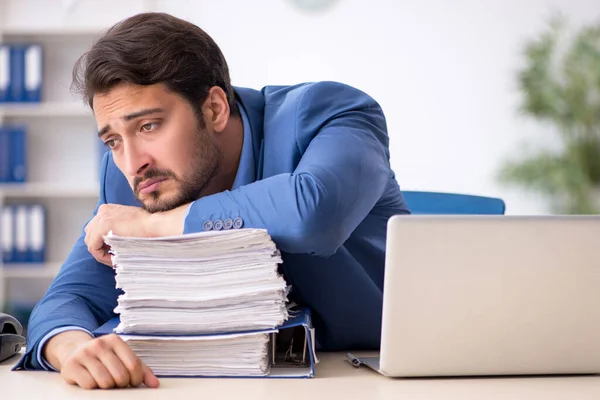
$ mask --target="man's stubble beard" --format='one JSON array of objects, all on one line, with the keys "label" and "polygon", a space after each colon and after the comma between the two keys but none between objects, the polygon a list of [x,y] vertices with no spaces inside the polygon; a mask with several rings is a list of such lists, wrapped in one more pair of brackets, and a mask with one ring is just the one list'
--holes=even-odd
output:
[{"label": "man's stubble beard", "polygon": [[204,191],[218,174],[222,160],[222,152],[218,145],[206,131],[202,130],[198,130],[194,145],[194,149],[189,167],[182,178],[178,177],[171,171],[167,171],[149,170],[144,176],[143,180],[155,177],[167,177],[176,181],[179,185],[179,192],[173,197],[166,199],[160,199],[162,194],[159,189],[149,194],[152,199],[149,204],[142,202],[142,208],[151,213],[168,211],[199,199]]}]

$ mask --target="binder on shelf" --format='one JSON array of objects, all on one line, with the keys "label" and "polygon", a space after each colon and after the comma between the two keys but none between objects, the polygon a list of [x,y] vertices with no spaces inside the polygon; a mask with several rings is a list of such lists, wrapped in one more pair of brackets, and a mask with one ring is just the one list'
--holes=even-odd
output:
[{"label": "binder on shelf", "polygon": [[1,243],[0,249],[2,253],[2,259],[3,263],[10,263],[14,261],[14,218],[13,207],[9,205],[4,205],[0,210],[0,239]]},{"label": "binder on shelf", "polygon": [[[142,340],[164,338],[160,345],[167,346],[169,340],[177,341],[177,339],[189,341],[195,338],[215,336],[225,338],[229,336],[233,337],[248,334],[270,334],[269,351],[269,369],[266,375],[241,376],[224,374],[220,375],[191,375],[185,372],[187,362],[181,354],[175,353],[174,359],[181,364],[180,374],[156,374],[160,377],[209,377],[246,378],[310,378],[314,376],[315,365],[318,361],[315,351],[315,338],[312,326],[310,309],[306,308],[290,309],[288,320],[276,328],[256,331],[221,333],[217,334],[185,335],[180,336],[166,335],[155,335],[155,336],[131,334],[121,335],[126,340],[134,340],[138,337]],[[97,337],[108,334],[117,333],[116,329],[120,322],[119,317],[116,316],[97,329],[92,333]],[[192,361],[194,352],[192,348],[186,355]]]},{"label": "binder on shelf", "polygon": [[40,204],[35,204],[29,205],[20,204],[16,205],[5,205],[0,208],[0,249],[2,253],[2,260],[4,264],[18,263],[21,264],[30,263],[41,264],[45,262],[46,254],[46,210],[44,206]]},{"label": "binder on shelf", "polygon": [[21,125],[6,125],[0,127],[0,183],[23,183],[27,181],[27,133],[25,127]]},{"label": "binder on shelf", "polygon": [[45,222],[46,216],[46,209],[40,204],[36,204],[28,207],[28,247],[27,262],[36,263],[42,263],[45,261],[46,239],[46,226]]},{"label": "binder on shelf", "polygon": [[14,214],[14,244],[13,261],[19,263],[24,263],[28,262],[28,241],[29,243],[28,234],[28,206],[24,205],[15,205],[13,210]]},{"label": "binder on shelf", "polygon": [[24,52],[24,84],[23,101],[28,102],[33,102],[37,103],[41,102],[43,79],[43,49],[41,45],[37,44],[31,44],[26,46]]},{"label": "binder on shelf", "polygon": [[0,43],[0,103],[4,103],[9,101],[9,94],[11,90],[10,86],[11,80],[11,69],[10,48],[8,45]]},{"label": "binder on shelf", "polygon": [[11,134],[7,128],[0,126],[0,183],[10,182],[12,174],[11,169],[11,151],[12,147],[11,142]]},{"label": "binder on shelf", "polygon": [[43,50],[42,44],[0,44],[0,103],[6,103],[41,102],[42,98],[42,90],[44,73]]},{"label": "binder on shelf", "polygon": [[10,45],[10,85],[9,83],[10,88],[8,98],[9,102],[25,102],[25,56],[26,46],[22,45]]},{"label": "binder on shelf", "polygon": [[11,144],[10,149],[10,166],[11,172],[9,177],[9,181],[15,183],[24,183],[27,179],[27,149],[26,130],[24,126],[18,125],[13,125],[8,128]]}]

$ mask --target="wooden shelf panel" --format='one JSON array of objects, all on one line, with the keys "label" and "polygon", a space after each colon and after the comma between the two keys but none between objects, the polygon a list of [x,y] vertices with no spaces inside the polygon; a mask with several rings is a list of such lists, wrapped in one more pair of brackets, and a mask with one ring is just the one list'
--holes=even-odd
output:
[{"label": "wooden shelf panel", "polygon": [[16,263],[4,264],[0,270],[0,274],[5,278],[54,278],[58,272],[62,265],[62,263],[56,262],[41,263],[43,264],[35,263]]},{"label": "wooden shelf panel", "polygon": [[99,195],[99,185],[77,186],[73,184],[35,183],[13,184],[0,184],[0,198],[37,198],[41,197],[46,198],[97,198]]},{"label": "wooden shelf panel", "polygon": [[44,103],[0,103],[0,117],[88,117],[92,119],[93,115],[90,109],[86,107],[81,103],[69,102],[48,102]]}]

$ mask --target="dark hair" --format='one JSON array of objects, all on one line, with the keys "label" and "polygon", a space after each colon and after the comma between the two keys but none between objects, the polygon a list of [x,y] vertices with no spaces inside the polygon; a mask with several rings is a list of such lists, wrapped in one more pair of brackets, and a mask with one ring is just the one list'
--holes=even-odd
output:
[{"label": "dark hair", "polygon": [[196,25],[164,13],[142,13],[121,21],[112,27],[92,45],[91,49],[79,58],[74,67],[72,88],[81,95],[89,106],[93,108],[93,96],[98,93],[106,93],[119,83],[131,83],[139,85],[165,84],[168,89],[180,95],[189,101],[202,124],[201,104],[206,100],[210,88],[216,86],[222,87],[227,96],[232,115],[238,115],[234,92],[231,85],[227,63],[220,49],[211,37]]}]

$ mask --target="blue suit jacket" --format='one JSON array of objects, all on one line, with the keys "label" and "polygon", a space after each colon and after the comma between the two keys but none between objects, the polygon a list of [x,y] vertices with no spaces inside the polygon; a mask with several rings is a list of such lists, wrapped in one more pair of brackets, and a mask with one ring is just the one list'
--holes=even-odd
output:
[{"label": "blue suit jacket", "polygon": [[[184,233],[201,231],[205,222],[241,218],[245,227],[266,228],[283,255],[282,273],[292,288],[292,300],[312,307],[318,344],[321,350],[378,349],[380,342],[381,314],[387,220],[394,214],[409,213],[390,166],[386,120],[380,107],[371,97],[356,89],[333,81],[289,86],[269,86],[260,91],[235,87],[237,98],[246,112],[252,131],[252,147],[255,163],[256,181],[236,189],[205,197],[194,202],[185,221]],[[16,368],[41,369],[36,357],[39,340],[57,327],[78,326],[92,331],[112,317],[120,291],[115,288],[114,270],[95,261],[86,249],[83,232],[43,299],[36,306],[29,321],[28,350]],[[139,205],[125,178],[115,165],[109,152],[102,161],[100,203]]]}]

